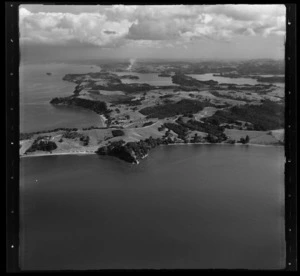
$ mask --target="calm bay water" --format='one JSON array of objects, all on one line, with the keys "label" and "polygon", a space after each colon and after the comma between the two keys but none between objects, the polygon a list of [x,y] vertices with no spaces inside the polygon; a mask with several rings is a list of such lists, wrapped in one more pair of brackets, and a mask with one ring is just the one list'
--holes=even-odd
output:
[{"label": "calm bay water", "polygon": [[[20,74],[20,132],[28,132],[52,129],[60,127],[82,127],[94,125],[97,126],[102,126],[102,122],[97,114],[91,111],[79,108],[61,107],[52,106],[49,102],[52,98],[68,96],[72,95],[76,84],[61,80],[65,74],[72,73],[81,73],[96,72],[100,70],[100,68],[96,66],[79,65],[75,64],[53,63],[48,64],[31,64],[21,65],[19,70]],[[53,73],[50,76],[45,73]]]},{"label": "calm bay water", "polygon": [[284,149],[279,147],[230,146],[206,145],[168,146],[156,148],[138,166],[124,162],[112,157],[86,156],[66,156],[34,157],[21,159],[21,178],[20,182],[21,202],[21,226],[20,239],[21,268],[26,269],[89,269],[112,268],[225,268],[276,269],[284,267],[285,252],[284,231]]},{"label": "calm bay water", "polygon": [[[159,78],[158,73],[140,73],[124,71],[125,72],[113,72],[116,74],[121,76],[122,75],[132,75],[137,76],[140,78],[138,80],[130,79],[123,79],[122,82],[125,83],[148,83],[152,85],[158,85],[162,86],[177,85],[173,83],[172,82],[172,78],[170,77],[160,77]],[[214,80],[219,82],[220,83],[230,83],[239,85],[248,84],[250,85],[263,84],[255,79],[249,78],[229,78],[225,77],[213,76],[213,73],[208,73],[204,74],[185,74],[198,80],[203,81]],[[273,84],[280,87],[284,87],[283,83],[275,83]],[[263,77],[274,76],[272,75],[260,75]]]},{"label": "calm bay water", "polygon": [[[263,82],[259,82],[255,79],[249,78],[230,78],[217,76],[213,76],[213,73],[208,73],[206,74],[186,74],[189,76],[201,81],[214,80],[219,82],[220,83],[227,83],[240,85],[247,84],[251,85],[262,84],[268,84]],[[277,86],[284,88],[284,83],[272,83]],[[274,75],[259,75],[263,77],[269,77]],[[278,76],[283,76],[281,75],[280,75]]]}]

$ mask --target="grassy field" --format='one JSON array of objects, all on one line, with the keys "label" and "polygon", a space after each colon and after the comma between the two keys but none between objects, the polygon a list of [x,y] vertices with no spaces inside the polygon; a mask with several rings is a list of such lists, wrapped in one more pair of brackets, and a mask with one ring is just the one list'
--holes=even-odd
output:
[{"label": "grassy field", "polygon": [[276,135],[279,132],[275,132],[276,134],[274,135],[272,131],[250,131],[244,130],[226,129],[224,132],[229,138],[238,141],[242,138],[244,138],[248,135],[250,139],[249,143],[257,144],[261,144],[268,145],[277,144],[280,140],[282,133],[280,135]]}]

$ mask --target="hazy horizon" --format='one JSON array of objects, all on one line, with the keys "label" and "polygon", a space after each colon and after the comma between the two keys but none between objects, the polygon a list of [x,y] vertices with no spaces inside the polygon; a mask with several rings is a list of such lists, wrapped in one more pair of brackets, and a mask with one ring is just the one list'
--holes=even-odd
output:
[{"label": "hazy horizon", "polygon": [[20,40],[20,49],[22,61],[29,62],[86,60],[117,59],[127,59],[132,58],[139,59],[214,60],[284,59],[285,30],[286,18],[284,5],[165,5],[161,6],[149,5],[112,5],[108,6],[100,5],[27,5],[20,5],[19,12]]}]

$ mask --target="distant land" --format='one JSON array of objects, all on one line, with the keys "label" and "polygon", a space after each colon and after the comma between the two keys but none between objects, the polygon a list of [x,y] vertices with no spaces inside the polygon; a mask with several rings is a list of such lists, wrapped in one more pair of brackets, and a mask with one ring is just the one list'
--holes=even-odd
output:
[{"label": "distant land", "polygon": [[[275,84],[284,82],[284,63],[280,61],[267,60],[231,61],[177,62],[149,61],[145,62],[133,60],[125,62],[94,62],[93,64],[101,67],[101,71],[87,74],[69,74],[62,76],[63,80],[76,84],[73,94],[67,97],[54,98],[49,102],[54,106],[75,106],[91,110],[99,114],[99,120],[103,120],[105,127],[100,128],[92,126],[80,129],[74,128],[63,128],[31,133],[20,133],[20,156],[36,156],[52,154],[68,154],[91,153],[114,156],[128,162],[137,164],[148,155],[151,149],[160,145],[204,143],[243,145],[284,145],[284,88]],[[259,82],[254,85],[230,83],[220,83],[214,79],[202,81],[188,75],[191,74],[205,74],[212,73],[216,76],[220,76],[228,78],[254,78]],[[147,83],[134,83],[140,78],[133,73],[146,74],[155,74],[161,77],[170,77],[172,85],[154,85]],[[123,83],[123,79],[130,79],[132,83]],[[122,71],[122,75],[115,74]]]}]

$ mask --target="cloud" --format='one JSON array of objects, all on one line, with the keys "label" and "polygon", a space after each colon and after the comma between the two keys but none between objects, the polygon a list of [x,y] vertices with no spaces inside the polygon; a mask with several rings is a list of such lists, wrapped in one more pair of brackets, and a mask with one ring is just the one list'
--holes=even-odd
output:
[{"label": "cloud", "polygon": [[214,5],[205,7],[205,12],[206,12],[218,15],[222,14],[235,20],[244,21],[250,21],[263,20],[272,17],[280,16],[285,14],[285,5],[249,5],[242,4],[238,5]]},{"label": "cloud", "polygon": [[134,43],[139,47],[163,47],[167,45],[171,47],[203,39],[208,40],[230,42],[237,36],[257,36],[266,37],[271,35],[280,36],[285,35],[285,5],[279,5],[171,5],[162,5],[158,6],[152,5],[118,5],[104,6],[98,5],[90,6],[21,5],[19,12],[20,24],[20,41],[25,44],[60,45],[76,44],[89,45],[100,47],[119,47],[126,44],[130,45]]},{"label": "cloud", "polygon": [[126,38],[136,40],[165,40],[176,39],[180,37],[180,31],[183,27],[182,25],[176,24],[176,22],[166,19],[162,21],[156,22],[158,21],[150,20],[139,21],[138,23],[134,23],[129,29],[128,36],[127,34]]},{"label": "cloud", "polygon": [[69,13],[58,13],[54,12],[48,13],[43,12],[33,13],[30,12],[24,8],[20,8],[20,25],[21,42],[36,44],[58,44],[63,45],[76,42],[90,45],[106,47],[120,44],[120,38],[124,37],[128,32],[128,30],[132,23],[127,20],[115,21],[111,21],[107,20],[106,15],[97,13],[81,13],[76,15]]}]

